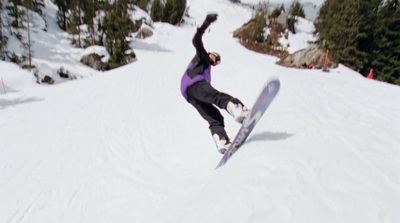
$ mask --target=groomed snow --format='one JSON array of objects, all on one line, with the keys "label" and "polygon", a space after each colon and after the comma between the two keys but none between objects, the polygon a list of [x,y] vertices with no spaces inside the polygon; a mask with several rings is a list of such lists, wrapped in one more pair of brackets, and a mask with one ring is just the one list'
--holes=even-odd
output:
[{"label": "groomed snow", "polygon": [[[50,86],[36,84],[32,74],[6,62],[0,62],[0,75],[8,91],[5,95],[0,84],[0,222],[97,222],[149,222],[256,223],[260,222],[333,223],[365,223],[400,222],[400,87],[368,79],[344,66],[332,70],[328,73],[317,70],[304,70],[282,67],[275,64],[277,58],[249,51],[232,38],[232,32],[250,19],[252,11],[225,0],[188,0],[192,21],[179,27],[155,22],[153,38],[131,42],[139,61],[105,73],[93,71],[78,62],[83,52],[68,45],[67,35],[58,29],[53,18],[54,8],[48,5],[45,12],[49,20],[48,33],[39,33],[45,42],[36,41],[35,62],[46,65],[53,71],[61,66],[84,78]],[[251,107],[266,81],[277,78],[281,81],[281,90],[253,132],[248,141],[221,169],[213,170],[222,157],[216,150],[206,123],[180,94],[180,78],[195,52],[191,42],[197,27],[210,11],[219,13],[219,18],[204,35],[204,44],[207,50],[219,52],[222,56],[222,64],[212,69],[213,86],[240,99]],[[240,126],[224,111],[227,133],[233,138]]]}]

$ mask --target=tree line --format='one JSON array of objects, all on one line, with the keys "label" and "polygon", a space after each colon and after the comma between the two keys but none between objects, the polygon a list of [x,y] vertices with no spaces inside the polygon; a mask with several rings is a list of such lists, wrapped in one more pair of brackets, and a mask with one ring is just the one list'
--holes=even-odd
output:
[{"label": "tree line", "polygon": [[[271,11],[270,12],[269,6],[269,2],[263,1],[258,3],[256,9],[256,13],[254,17],[255,21],[255,28],[254,33],[252,37],[253,40],[259,42],[269,41],[269,39],[265,40],[264,35],[265,32],[264,29],[268,25],[266,20],[272,21],[276,20],[282,13],[286,13],[286,10],[284,4],[282,4],[278,7]],[[296,0],[292,2],[289,8],[287,18],[287,27],[282,28],[286,28],[293,33],[296,33],[295,28],[295,24],[297,21],[297,17],[305,18],[305,13],[302,5]],[[270,26],[271,24],[274,22],[270,22]]]},{"label": "tree line", "polygon": [[[136,21],[132,19],[134,17],[136,6],[150,14],[153,21],[161,21],[173,24],[179,23],[186,8],[186,0],[84,0],[52,0],[54,4],[58,7],[57,18],[57,22],[60,28],[70,34],[71,42],[74,46],[83,48],[94,45],[98,45],[105,46],[110,55],[110,68],[126,64],[127,57],[134,55],[133,51],[130,47],[129,38],[132,32],[136,32],[140,27],[143,22],[142,20]],[[6,49],[8,39],[3,33],[4,26],[14,31],[11,35],[15,35],[22,42],[22,32],[28,32],[27,28],[23,25],[27,20],[26,8],[32,10],[42,15],[42,10],[45,5],[43,0],[0,0],[0,14],[5,10],[11,22],[2,21],[0,16],[0,58],[4,60],[7,56],[12,61]]]},{"label": "tree line", "polygon": [[60,27],[74,36],[71,43],[78,47],[87,47],[93,45],[99,45],[104,46],[110,54],[110,60],[111,68],[127,63],[126,58],[134,56],[133,51],[129,48],[130,42],[128,37],[139,29],[143,21],[133,21],[132,16],[135,12],[135,5],[150,14],[153,21],[159,21],[168,22],[172,24],[177,24],[182,16],[186,7],[186,0],[155,0],[151,2],[150,0],[53,0],[59,9],[57,19]]},{"label": "tree line", "polygon": [[326,0],[320,10],[319,16],[316,22],[316,31],[319,36],[318,44],[323,47],[330,50],[330,54],[336,61],[356,70],[365,75],[373,68],[375,79],[395,84],[400,85],[400,0],[354,0],[350,1],[342,0]]},{"label": "tree line", "polygon": [[[335,60],[365,75],[373,68],[376,79],[400,85],[400,0],[326,0],[322,6],[315,24],[318,37],[317,45],[330,50],[330,56]],[[87,47],[93,45],[104,45],[110,54],[110,67],[126,64],[126,57],[133,53],[128,37],[140,27],[142,21],[133,21],[131,15],[135,13],[135,7],[139,7],[150,15],[152,20],[176,24],[180,22],[186,7],[186,0],[52,0],[58,6],[57,21],[61,29],[69,32],[71,37],[71,43],[78,47]],[[8,59],[14,62],[20,62],[30,57],[31,52],[19,57],[13,53],[6,50],[8,38],[5,34],[5,29],[9,30],[9,34],[18,38],[26,49],[30,48],[30,41],[21,34],[28,31],[29,11],[43,15],[44,0],[0,0],[0,13],[6,14],[7,21],[3,21],[4,17],[0,17],[0,59]],[[288,28],[294,30],[296,16],[305,17],[303,8],[298,1],[294,1],[289,10]],[[266,13],[257,13],[257,32],[253,35],[254,40],[263,41]],[[275,10],[269,15],[272,19],[278,16],[284,9],[283,5]]]},{"label": "tree line", "polygon": [[[23,35],[24,30],[29,30],[29,20],[30,22],[29,13],[30,11],[34,11],[40,15],[42,15],[42,10],[44,6],[44,0],[9,0],[7,1],[0,1],[0,15],[3,15],[3,11],[7,12],[7,20],[3,21],[2,17],[0,16],[0,59],[4,60],[8,58],[13,62],[19,63],[29,59],[29,65],[26,66],[29,68],[31,67],[31,46],[30,35],[28,32],[28,39],[24,39],[22,33]],[[7,41],[8,43],[8,37],[4,35],[6,27],[10,30],[9,33],[17,38],[22,43],[23,47],[29,51],[28,55],[17,56],[15,53],[6,51]]]}]

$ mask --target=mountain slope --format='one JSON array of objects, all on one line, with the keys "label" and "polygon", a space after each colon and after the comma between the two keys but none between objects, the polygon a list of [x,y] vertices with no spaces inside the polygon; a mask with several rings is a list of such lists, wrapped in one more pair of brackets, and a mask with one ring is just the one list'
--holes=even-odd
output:
[{"label": "mountain slope", "polygon": [[[155,36],[146,40],[135,40],[132,45],[139,60],[133,64],[91,77],[54,86],[39,87],[35,86],[21,88],[0,97],[0,222],[269,222],[398,222],[400,203],[400,144],[399,87],[367,79],[343,66],[326,73],[316,70],[303,70],[284,68],[275,64],[277,58],[248,51],[232,38],[232,32],[250,18],[251,12],[227,1],[189,0],[190,14],[195,24],[187,23],[180,27],[155,23]],[[216,151],[206,123],[180,94],[180,78],[195,52],[190,42],[197,28],[209,11],[217,12],[220,18],[203,37],[205,48],[222,54],[222,64],[212,69],[213,86],[240,99],[247,105],[251,105],[267,80],[278,77],[282,83],[280,92],[246,143],[223,168],[213,171],[221,157]],[[228,134],[233,137],[240,126],[223,110]],[[0,67],[13,72],[17,69],[1,61]],[[76,71],[85,71],[83,65],[71,64]]]}]

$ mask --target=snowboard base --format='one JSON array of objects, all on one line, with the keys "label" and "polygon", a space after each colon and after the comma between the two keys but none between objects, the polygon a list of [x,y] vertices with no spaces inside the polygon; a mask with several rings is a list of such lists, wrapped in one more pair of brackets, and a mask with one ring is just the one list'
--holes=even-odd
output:
[{"label": "snowboard base", "polygon": [[268,82],[262,91],[252,109],[250,114],[246,117],[242,124],[242,125],[232,143],[228,150],[227,150],[219,163],[216,168],[223,166],[238,149],[243,145],[254,128],[270,104],[277,94],[280,88],[280,84],[279,80],[275,80]]}]

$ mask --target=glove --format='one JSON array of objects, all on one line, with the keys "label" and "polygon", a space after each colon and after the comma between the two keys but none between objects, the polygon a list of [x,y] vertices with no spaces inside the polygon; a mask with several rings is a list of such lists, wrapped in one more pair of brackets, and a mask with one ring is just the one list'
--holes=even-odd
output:
[{"label": "glove", "polygon": [[211,13],[213,14],[208,14],[206,18],[206,20],[208,23],[209,24],[210,24],[215,21],[217,20],[218,14]]},{"label": "glove", "polygon": [[203,33],[211,23],[217,20],[218,15],[216,14],[208,14],[203,24],[200,28],[200,31],[201,29]]}]

